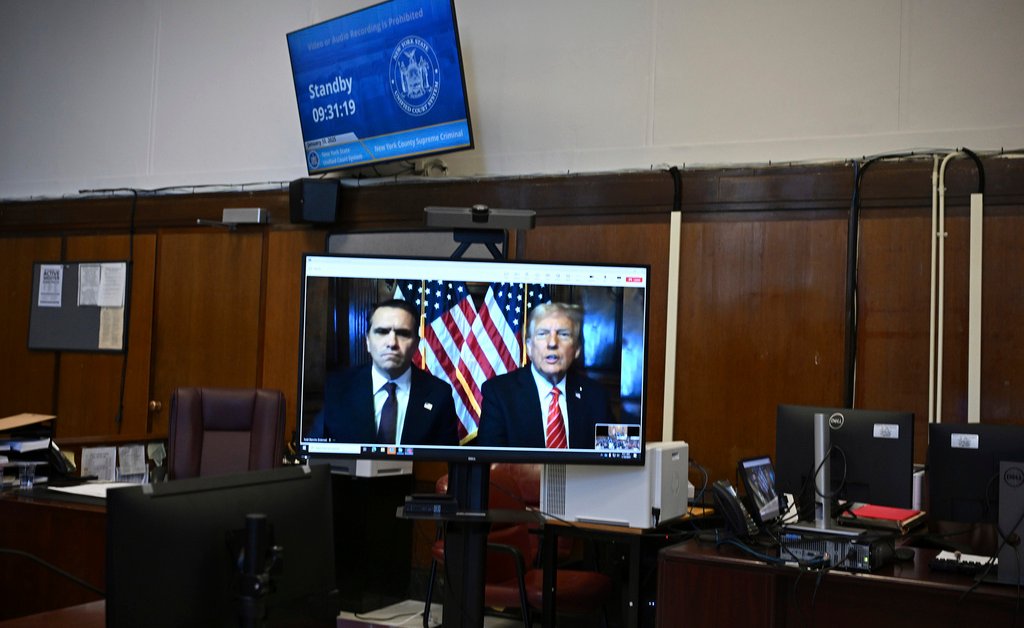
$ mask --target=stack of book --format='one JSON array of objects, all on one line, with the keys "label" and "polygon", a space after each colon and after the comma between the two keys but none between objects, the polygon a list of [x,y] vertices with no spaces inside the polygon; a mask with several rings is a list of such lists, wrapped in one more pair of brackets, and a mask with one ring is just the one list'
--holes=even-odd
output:
[{"label": "stack of book", "polygon": [[[18,482],[19,462],[47,462],[51,443],[54,415],[23,413],[0,419],[0,465],[3,469],[3,486],[9,486]],[[36,483],[45,481],[46,468],[38,468],[43,475],[35,478]]]}]

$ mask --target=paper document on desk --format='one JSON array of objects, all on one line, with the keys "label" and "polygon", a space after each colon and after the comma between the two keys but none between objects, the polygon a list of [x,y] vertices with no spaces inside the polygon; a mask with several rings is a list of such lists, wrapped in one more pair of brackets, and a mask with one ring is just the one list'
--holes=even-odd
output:
[{"label": "paper document on desk", "polygon": [[93,482],[75,486],[61,487],[48,487],[48,490],[83,496],[101,498],[105,499],[108,490],[139,485],[133,483],[113,482]]}]

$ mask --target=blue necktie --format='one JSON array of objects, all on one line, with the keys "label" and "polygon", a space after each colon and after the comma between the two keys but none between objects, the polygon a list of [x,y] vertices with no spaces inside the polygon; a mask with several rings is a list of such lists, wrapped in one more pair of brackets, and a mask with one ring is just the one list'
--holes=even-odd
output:
[{"label": "blue necktie", "polygon": [[398,405],[396,395],[396,384],[393,382],[387,382],[384,387],[388,394],[381,411],[381,416],[377,434],[379,442],[389,444],[396,444],[397,426],[397,415]]}]

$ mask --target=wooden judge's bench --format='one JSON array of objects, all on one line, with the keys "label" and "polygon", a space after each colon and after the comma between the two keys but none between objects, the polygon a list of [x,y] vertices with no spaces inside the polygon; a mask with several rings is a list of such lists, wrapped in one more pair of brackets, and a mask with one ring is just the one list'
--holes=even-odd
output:
[{"label": "wooden judge's bench", "polygon": [[818,572],[802,572],[795,567],[775,566],[755,559],[736,547],[692,540],[662,549],[658,561],[657,624],[660,628],[742,627],[747,628],[812,628],[890,628],[988,627],[1024,625],[1024,606],[1020,603],[1018,587],[982,583],[974,589],[971,576],[930,570],[928,562],[938,551],[914,548],[914,561],[892,563],[870,573],[833,570],[818,578]]},{"label": "wooden judge's bench", "polygon": [[13,490],[0,493],[0,549],[7,550],[0,552],[0,620],[28,615],[103,599],[101,595],[76,583],[71,579],[33,560],[30,556],[34,556],[67,573],[86,582],[101,591],[105,590],[106,508],[100,499],[71,497],[63,498],[47,497],[46,489],[38,488],[28,492]]}]

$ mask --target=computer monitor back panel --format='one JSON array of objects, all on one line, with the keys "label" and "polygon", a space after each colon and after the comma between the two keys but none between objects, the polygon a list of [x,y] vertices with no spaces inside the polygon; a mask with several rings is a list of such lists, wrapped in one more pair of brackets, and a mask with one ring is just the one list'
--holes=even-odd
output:
[{"label": "computer monitor back panel", "polygon": [[814,414],[823,414],[827,420],[828,435],[832,448],[829,456],[831,477],[830,496],[835,499],[905,508],[913,506],[913,470],[914,416],[911,412],[784,405],[777,409],[775,471],[777,492],[793,494],[801,506],[801,519],[813,514],[815,488]]},{"label": "computer monitor back panel", "polygon": [[682,441],[649,443],[646,447],[646,464],[642,467],[600,467],[577,465],[545,465],[542,472],[541,511],[557,519],[571,522],[594,523],[644,529],[656,526],[658,522],[681,516],[685,513],[687,500],[688,444]]},{"label": "computer monitor back panel", "polygon": [[297,626],[333,626],[338,611],[334,557],[333,505],[329,469],[293,466],[241,474],[195,478],[112,490],[107,495],[107,562],[106,625],[111,628],[202,626],[239,626],[242,584],[239,559],[247,533],[247,514],[263,514],[268,522],[268,544],[283,548],[271,573],[271,592],[261,599],[266,611],[266,627]]},{"label": "computer monitor back panel", "polygon": [[[1000,463],[999,482],[999,530],[1010,539],[1014,535],[1019,539],[1024,533],[1024,462],[1004,461]],[[1001,543],[998,559],[998,579],[1002,584],[1024,585],[1024,553],[1019,544]],[[1023,451],[1020,458],[1024,458]]]},{"label": "computer monitor back panel", "polygon": [[929,488],[928,512],[933,521],[994,524],[998,522],[1000,462],[1017,461],[1024,457],[1024,426],[1015,424],[988,424],[982,423],[962,424],[942,423],[929,425],[929,438],[927,476]]}]

